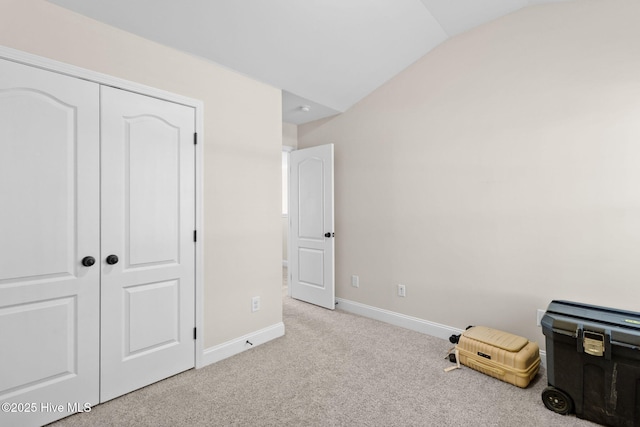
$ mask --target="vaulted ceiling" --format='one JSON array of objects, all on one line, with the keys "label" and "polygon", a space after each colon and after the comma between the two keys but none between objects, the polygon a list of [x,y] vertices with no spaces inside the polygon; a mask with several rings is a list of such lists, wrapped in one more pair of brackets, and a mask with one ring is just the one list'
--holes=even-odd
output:
[{"label": "vaulted ceiling", "polygon": [[204,58],[283,90],[283,121],[298,124],[343,112],[441,43],[451,37],[494,19],[531,5],[566,0],[91,0],[49,0],[54,3],[100,21],[163,44]]}]

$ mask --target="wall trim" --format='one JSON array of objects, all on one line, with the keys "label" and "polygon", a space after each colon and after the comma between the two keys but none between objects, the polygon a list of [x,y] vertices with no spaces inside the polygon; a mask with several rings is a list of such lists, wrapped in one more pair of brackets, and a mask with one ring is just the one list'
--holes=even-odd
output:
[{"label": "wall trim", "polygon": [[[200,367],[215,363],[275,339],[284,336],[285,332],[284,322],[280,322],[273,325],[237,338],[204,350],[202,360],[203,364]],[[248,344],[246,341],[250,341],[253,345]]]},{"label": "wall trim", "polygon": [[336,298],[338,304],[336,308],[394,325],[429,335],[447,340],[453,334],[460,334],[462,330],[422,319],[383,309],[340,298]]},{"label": "wall trim", "polygon": [[[387,310],[340,298],[335,298],[338,303],[336,308],[342,310],[386,323],[401,327],[435,337],[448,340],[451,335],[456,334],[461,334],[463,330],[449,326]],[[541,364],[546,370],[546,351],[540,350]]]},{"label": "wall trim", "polygon": [[286,268],[288,268],[288,260],[283,260],[282,262],[282,266]]}]

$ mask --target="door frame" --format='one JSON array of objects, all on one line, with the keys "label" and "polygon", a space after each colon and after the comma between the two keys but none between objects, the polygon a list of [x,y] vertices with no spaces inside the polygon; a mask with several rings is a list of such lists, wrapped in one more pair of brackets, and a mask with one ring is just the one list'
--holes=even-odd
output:
[{"label": "door frame", "polygon": [[[290,205],[290,175],[291,177],[290,168],[290,154],[294,151],[298,149],[292,146],[282,145],[282,153],[287,153],[288,158],[287,165],[287,178],[287,213],[286,217],[287,227],[286,235],[287,245],[287,266],[286,264],[287,272],[287,295],[291,298],[291,275],[289,266],[289,262],[291,254],[291,228]],[[284,262],[283,265],[284,268]]]},{"label": "door frame", "polygon": [[195,128],[198,142],[195,146],[195,226],[198,237],[195,243],[195,311],[194,324],[198,331],[195,342],[195,369],[200,368],[206,365],[204,361],[204,267],[203,238],[204,234],[204,213],[203,209],[204,157],[203,142],[204,138],[203,111],[204,105],[202,101],[111,76],[101,73],[21,51],[0,45],[0,58],[49,71],[93,82],[102,85],[109,86],[191,107],[195,109]]}]

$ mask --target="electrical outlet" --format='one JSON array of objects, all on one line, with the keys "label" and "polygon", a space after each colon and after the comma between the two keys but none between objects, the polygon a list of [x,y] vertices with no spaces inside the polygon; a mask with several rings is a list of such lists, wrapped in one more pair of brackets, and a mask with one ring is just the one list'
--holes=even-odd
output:
[{"label": "electrical outlet", "polygon": [[359,286],[359,276],[355,275],[352,275],[351,278],[351,285],[354,287],[358,288]]},{"label": "electrical outlet", "polygon": [[397,288],[397,292],[399,297],[405,297],[406,295],[406,289],[405,285],[401,284],[398,284]]},{"label": "electrical outlet", "polygon": [[541,326],[541,322],[542,318],[546,312],[546,310],[542,309],[537,309],[537,326]]},{"label": "electrical outlet", "polygon": [[258,296],[252,298],[252,312],[255,312],[259,310],[260,308],[260,297]]}]

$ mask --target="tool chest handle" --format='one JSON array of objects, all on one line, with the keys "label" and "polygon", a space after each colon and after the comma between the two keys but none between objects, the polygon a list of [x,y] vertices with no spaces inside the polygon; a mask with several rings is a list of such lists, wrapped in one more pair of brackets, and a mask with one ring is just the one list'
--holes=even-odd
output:
[{"label": "tool chest handle", "polygon": [[573,338],[577,338],[577,331],[576,333],[563,329],[555,328],[551,328],[551,331],[554,333],[567,336]]},{"label": "tool chest handle", "polygon": [[[585,330],[583,324],[578,324],[576,332],[576,344],[578,352],[602,357],[603,355],[606,360],[611,360],[612,354],[612,350],[611,329],[606,329],[602,332],[598,332]],[[602,344],[598,346],[599,353],[590,352],[586,350],[588,341],[594,342],[593,336],[602,336]],[[590,336],[588,338],[586,334]],[[595,341],[596,343],[600,340]]]},{"label": "tool chest handle", "polygon": [[640,347],[636,345],[633,345],[631,344],[618,341],[615,341],[611,340],[611,346],[615,345],[621,347],[633,350],[640,350]]}]

